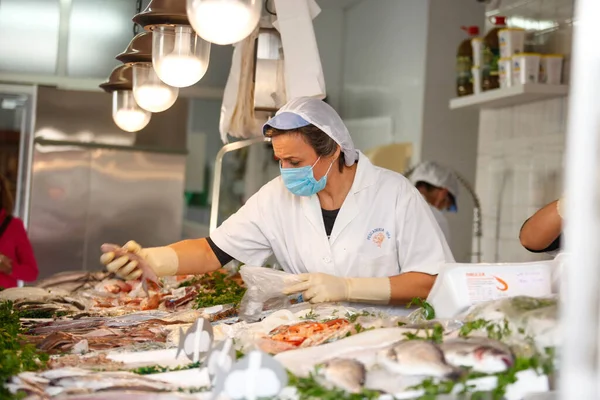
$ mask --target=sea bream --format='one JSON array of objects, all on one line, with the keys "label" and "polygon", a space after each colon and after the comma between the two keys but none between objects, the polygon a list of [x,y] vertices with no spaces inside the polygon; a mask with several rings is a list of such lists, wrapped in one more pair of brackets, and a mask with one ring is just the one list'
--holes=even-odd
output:
[{"label": "sea bream", "polygon": [[117,245],[113,244],[103,244],[101,247],[101,252],[106,253],[113,252],[116,258],[126,256],[132,261],[136,261],[138,263],[138,267],[141,269],[142,273],[141,277],[140,277],[144,291],[148,294],[148,281],[152,282],[159,287],[161,286],[159,282],[158,277],[154,271],[145,259],[139,255],[135,253],[129,251]]},{"label": "sea bream", "polygon": [[403,340],[386,349],[380,351],[377,356],[378,363],[390,372],[404,375],[437,377],[438,378],[457,379],[461,374],[461,370],[447,363],[443,352],[435,343],[422,340]]},{"label": "sea bream", "polygon": [[514,356],[511,350],[508,346],[501,342],[484,337],[470,337],[468,338],[461,338],[449,339],[440,345],[446,360],[450,364],[459,367],[468,367],[473,369],[473,371],[485,373],[496,373],[505,371],[514,364]]},{"label": "sea bream", "polygon": [[363,387],[366,379],[366,370],[364,365],[359,361],[351,359],[339,358],[335,358],[323,364],[318,370],[318,376],[324,378],[328,382],[350,393],[360,393]]}]

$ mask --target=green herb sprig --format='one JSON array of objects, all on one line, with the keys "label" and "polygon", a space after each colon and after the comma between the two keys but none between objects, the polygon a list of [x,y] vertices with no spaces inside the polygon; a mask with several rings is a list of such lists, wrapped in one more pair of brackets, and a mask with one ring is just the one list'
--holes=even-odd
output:
[{"label": "green herb sprig", "polygon": [[202,363],[201,362],[192,363],[184,366],[176,367],[165,367],[157,365],[141,367],[130,371],[136,374],[143,375],[149,375],[159,373],[187,370],[201,367]]},{"label": "green herb sprig", "polygon": [[361,316],[366,316],[364,317],[373,316],[372,314],[365,310],[364,311],[357,313],[352,313],[348,312],[345,314],[345,318],[348,319],[349,322],[353,323]]},{"label": "green herb sprig", "polygon": [[20,323],[18,312],[14,310],[12,302],[0,302],[0,398],[9,398],[11,395],[4,385],[9,378],[24,371],[35,371],[45,368],[49,358],[47,354],[39,351],[32,345],[28,344],[23,344],[20,336],[23,332]]},{"label": "green herb sprig", "polygon": [[308,313],[303,316],[299,317],[299,319],[306,320],[316,320],[319,316],[312,308],[311,309]]},{"label": "green herb sprig", "polygon": [[436,324],[431,328],[427,328],[423,329],[425,336],[418,335],[422,331],[418,329],[415,333],[409,332],[403,333],[403,336],[408,340],[426,340],[431,341],[438,344],[443,342],[444,329],[442,325]]},{"label": "green herb sprig", "polygon": [[498,340],[508,337],[512,334],[508,321],[505,319],[500,323],[495,322],[483,319],[476,319],[478,320],[470,321],[466,322],[460,329],[459,336],[463,337],[467,337],[474,331],[485,329],[487,333],[488,338]]},{"label": "green herb sprig", "polygon": [[364,400],[362,399],[371,400],[378,399],[380,395],[379,391],[364,389],[359,393],[348,393],[342,389],[336,388],[330,389],[320,384],[315,378],[316,374],[310,372],[309,377],[303,378],[297,376],[288,371],[288,385],[296,387],[299,400]]},{"label": "green herb sprig", "polygon": [[407,304],[406,308],[411,308],[409,307],[416,306],[422,308],[424,312],[424,316],[426,320],[430,320],[435,319],[435,311],[432,305],[425,300],[422,299],[418,297],[415,297]]},{"label": "green herb sprig", "polygon": [[195,308],[199,309],[219,305],[232,304],[235,306],[239,305],[247,289],[239,285],[224,273],[219,272],[215,272],[209,277],[204,277],[195,283],[205,287],[213,293],[208,293],[200,292],[196,300]]},{"label": "green herb sprig", "polygon": [[[448,381],[437,381],[434,379],[426,379],[421,384],[410,387],[411,390],[423,390],[424,394],[418,400],[431,400],[436,399],[438,395],[451,393],[458,384],[462,384],[461,394],[469,393],[472,400],[487,398],[491,397],[494,400],[502,400],[506,393],[508,386],[516,382],[518,373],[525,370],[533,369],[539,373],[550,374],[554,369],[554,348],[546,348],[543,354],[538,353],[531,357],[517,357],[513,366],[507,370],[503,372],[495,374],[484,374],[476,372],[468,371],[463,376],[460,381],[456,382]],[[497,385],[492,391],[488,392],[474,391],[474,387],[467,384],[467,381],[482,377],[485,376],[497,376]]]}]

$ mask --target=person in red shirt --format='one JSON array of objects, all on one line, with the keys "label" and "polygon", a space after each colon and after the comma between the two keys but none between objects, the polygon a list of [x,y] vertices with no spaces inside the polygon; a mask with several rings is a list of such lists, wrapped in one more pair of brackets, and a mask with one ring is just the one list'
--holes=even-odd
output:
[{"label": "person in red shirt", "polygon": [[12,216],[14,201],[7,179],[0,174],[0,288],[9,288],[17,286],[17,280],[30,281],[36,281],[38,274],[38,269],[31,244],[28,238],[23,222],[18,218]]}]

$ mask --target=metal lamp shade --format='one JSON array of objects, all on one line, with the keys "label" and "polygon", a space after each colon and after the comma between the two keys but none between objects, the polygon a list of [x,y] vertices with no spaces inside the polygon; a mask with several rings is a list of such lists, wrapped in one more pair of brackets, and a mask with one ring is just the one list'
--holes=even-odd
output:
[{"label": "metal lamp shade", "polygon": [[114,57],[119,61],[125,63],[152,62],[152,32],[141,32],[133,38],[124,52]]},{"label": "metal lamp shade", "polygon": [[145,10],[132,18],[132,21],[140,25],[146,30],[151,30],[153,26],[160,25],[190,25],[187,15],[186,8],[186,0],[151,0]]},{"label": "metal lamp shade", "polygon": [[120,65],[113,69],[107,81],[99,85],[99,87],[108,93],[111,93],[118,90],[132,90],[133,82],[132,69],[132,65]]}]

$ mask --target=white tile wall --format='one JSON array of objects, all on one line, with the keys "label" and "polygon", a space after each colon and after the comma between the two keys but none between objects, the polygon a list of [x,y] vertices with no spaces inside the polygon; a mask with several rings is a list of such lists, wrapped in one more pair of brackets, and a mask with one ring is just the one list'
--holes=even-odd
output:
[{"label": "white tile wall", "polygon": [[[476,188],[481,199],[482,209],[483,236],[482,243],[483,260],[487,262],[514,262],[531,261],[548,257],[531,253],[522,248],[518,239],[520,227],[526,219],[543,206],[559,197],[562,192],[562,174],[568,98],[560,98],[500,109],[480,111]],[[568,76],[573,8],[573,0],[502,0],[500,9],[488,10],[487,15],[508,15],[513,22],[525,18],[541,21],[555,21],[555,27],[544,31],[529,31],[527,44],[530,49],[547,53],[561,53],[566,55],[564,78],[568,82]]]}]

